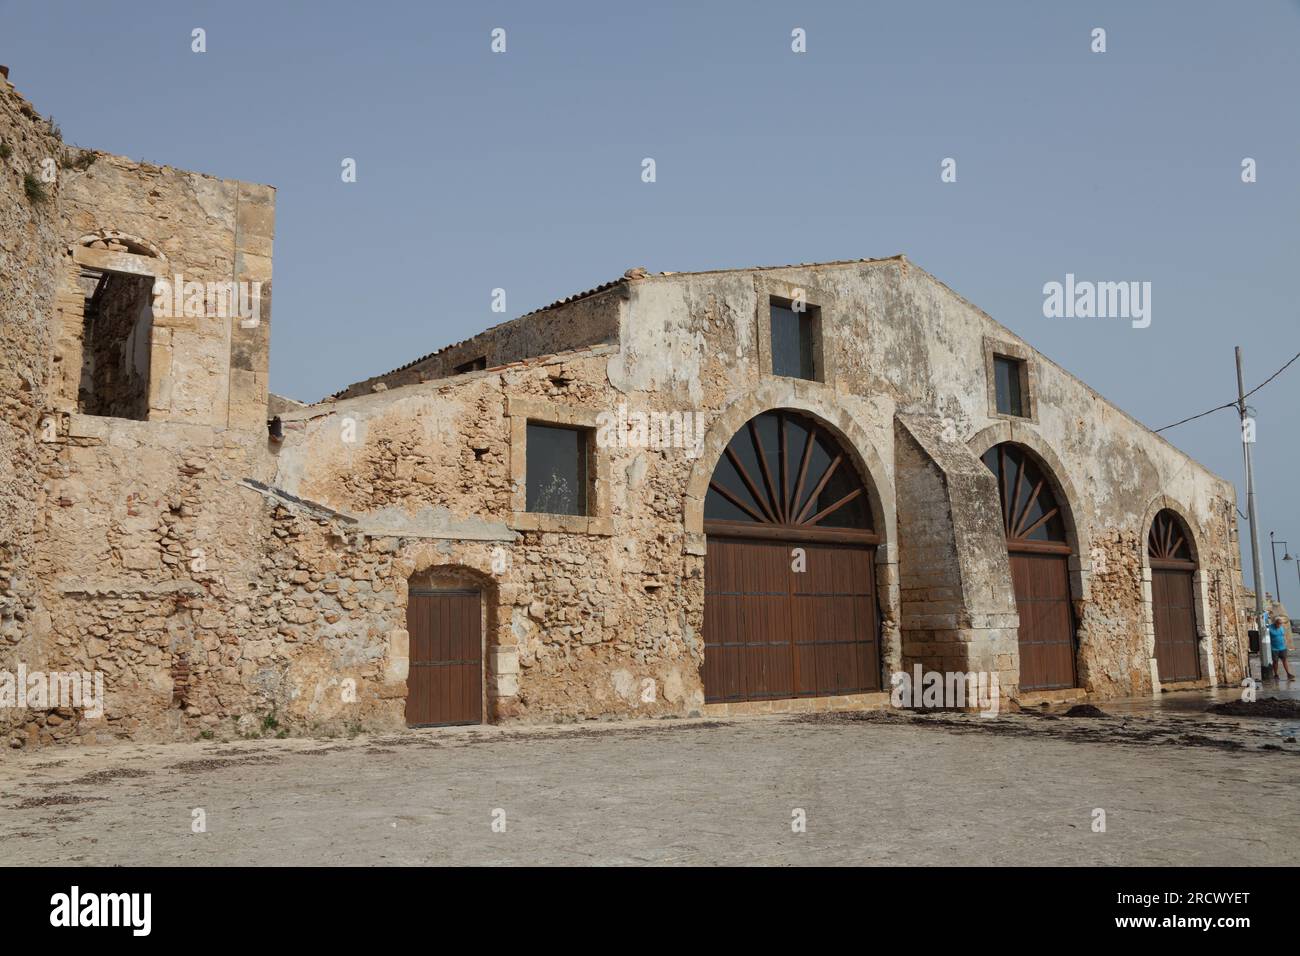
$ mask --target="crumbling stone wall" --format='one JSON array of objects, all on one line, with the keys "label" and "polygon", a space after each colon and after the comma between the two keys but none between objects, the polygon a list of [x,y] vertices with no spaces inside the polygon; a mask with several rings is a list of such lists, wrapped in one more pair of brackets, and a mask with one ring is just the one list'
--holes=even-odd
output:
[{"label": "crumbling stone wall", "polygon": [[[36,442],[47,397],[49,374],[50,328],[59,235],[57,212],[59,182],[41,182],[42,162],[61,158],[63,144],[53,130],[4,78],[0,76],[0,669],[13,669],[31,650],[30,631],[39,612],[38,586],[32,575],[32,562],[36,552],[35,528],[40,519]],[[18,719],[13,712],[0,709],[0,737]]]},{"label": "crumbling stone wall", "polygon": [[[60,271],[54,360],[58,371],[57,408],[75,411],[82,378],[85,294],[78,277],[82,266],[117,273],[146,275],[171,284],[182,283],[180,296],[166,296],[173,308],[154,314],[149,344],[148,419],[245,428],[259,427],[266,417],[274,202],[273,188],[138,162],[123,157],[86,151],[82,160],[62,172],[61,230],[67,251]],[[241,283],[249,293],[242,301],[253,308],[252,283],[257,283],[256,315],[244,319],[229,306],[220,314],[218,294],[207,291],[209,283]],[[203,291],[186,290],[184,283],[200,283]]]}]

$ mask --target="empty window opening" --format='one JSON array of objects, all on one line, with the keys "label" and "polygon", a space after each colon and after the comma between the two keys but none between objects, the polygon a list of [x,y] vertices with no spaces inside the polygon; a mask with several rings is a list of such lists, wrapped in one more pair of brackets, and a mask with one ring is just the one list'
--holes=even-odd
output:
[{"label": "empty window opening", "polygon": [[1025,401],[1024,361],[998,355],[994,355],[996,406],[998,413],[1026,418]]},{"label": "empty window opening", "polygon": [[81,376],[78,392],[78,410],[83,414],[141,420],[148,419],[149,389],[153,312],[153,277],[83,268],[79,278],[84,297]]},{"label": "empty window opening", "polygon": [[486,356],[480,356],[476,358],[456,366],[452,369],[454,374],[463,374],[471,372],[486,370]]},{"label": "empty window opening", "polygon": [[528,512],[568,515],[587,515],[588,432],[586,430],[528,422],[526,438],[526,507]]},{"label": "empty window opening", "polygon": [[796,310],[795,303],[788,300],[772,298],[770,304],[772,374],[809,380],[819,380],[814,353],[816,325],[820,317],[820,311],[817,307],[804,304],[802,310]]}]

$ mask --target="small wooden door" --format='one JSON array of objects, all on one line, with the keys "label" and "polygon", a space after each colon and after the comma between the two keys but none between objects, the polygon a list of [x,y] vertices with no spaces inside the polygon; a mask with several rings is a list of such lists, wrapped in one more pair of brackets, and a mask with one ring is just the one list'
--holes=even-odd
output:
[{"label": "small wooden door", "polygon": [[481,723],[483,711],[481,596],[477,590],[410,590],[408,606],[409,664],[406,718],[409,727]]}]

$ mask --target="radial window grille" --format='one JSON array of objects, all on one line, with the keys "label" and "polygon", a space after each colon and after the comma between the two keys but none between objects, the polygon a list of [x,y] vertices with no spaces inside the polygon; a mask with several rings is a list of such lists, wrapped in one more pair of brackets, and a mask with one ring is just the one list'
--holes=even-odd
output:
[{"label": "radial window grille", "polygon": [[1157,514],[1149,532],[1147,545],[1148,557],[1158,561],[1172,561],[1192,563],[1193,559],[1190,543],[1190,537],[1181,517],[1166,508]]},{"label": "radial window grille", "polygon": [[1045,473],[1025,450],[1016,445],[1004,443],[991,448],[982,458],[997,479],[1004,529],[1008,543],[1065,543],[1067,539],[1061,508]]},{"label": "radial window grille", "polygon": [[739,430],[729,443],[712,476],[705,504],[705,520],[730,524],[760,524],[789,529],[851,529],[872,531],[872,521],[867,488],[836,438],[819,425],[796,413],[781,411],[760,414]]}]

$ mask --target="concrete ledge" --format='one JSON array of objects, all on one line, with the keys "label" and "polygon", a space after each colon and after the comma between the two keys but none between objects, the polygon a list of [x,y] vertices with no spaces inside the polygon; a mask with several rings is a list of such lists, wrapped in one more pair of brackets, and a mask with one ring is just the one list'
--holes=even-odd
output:
[{"label": "concrete ledge", "polygon": [[159,582],[124,581],[65,581],[59,582],[59,592],[64,595],[81,595],[91,597],[124,598],[155,598],[173,596],[192,598],[204,596],[207,592],[201,585],[193,581],[175,580]]},{"label": "concrete ledge", "polygon": [[1082,700],[1086,700],[1088,695],[1084,688],[1066,688],[1065,689],[1045,691],[1035,691],[1022,694],[1015,700],[1021,708],[1035,707],[1045,703],[1051,704]]},{"label": "concrete ledge", "polygon": [[1204,689],[1213,686],[1209,678],[1202,678],[1200,679],[1191,681],[1169,682],[1160,682],[1158,686],[1159,690],[1155,692],[1152,696],[1157,696],[1162,692],[1171,692],[1200,689]]},{"label": "concrete ledge", "polygon": [[778,714],[790,714],[877,710],[890,707],[890,694],[886,692],[864,694],[794,698],[770,700],[715,703],[704,705],[703,712],[706,717],[724,717]]}]

